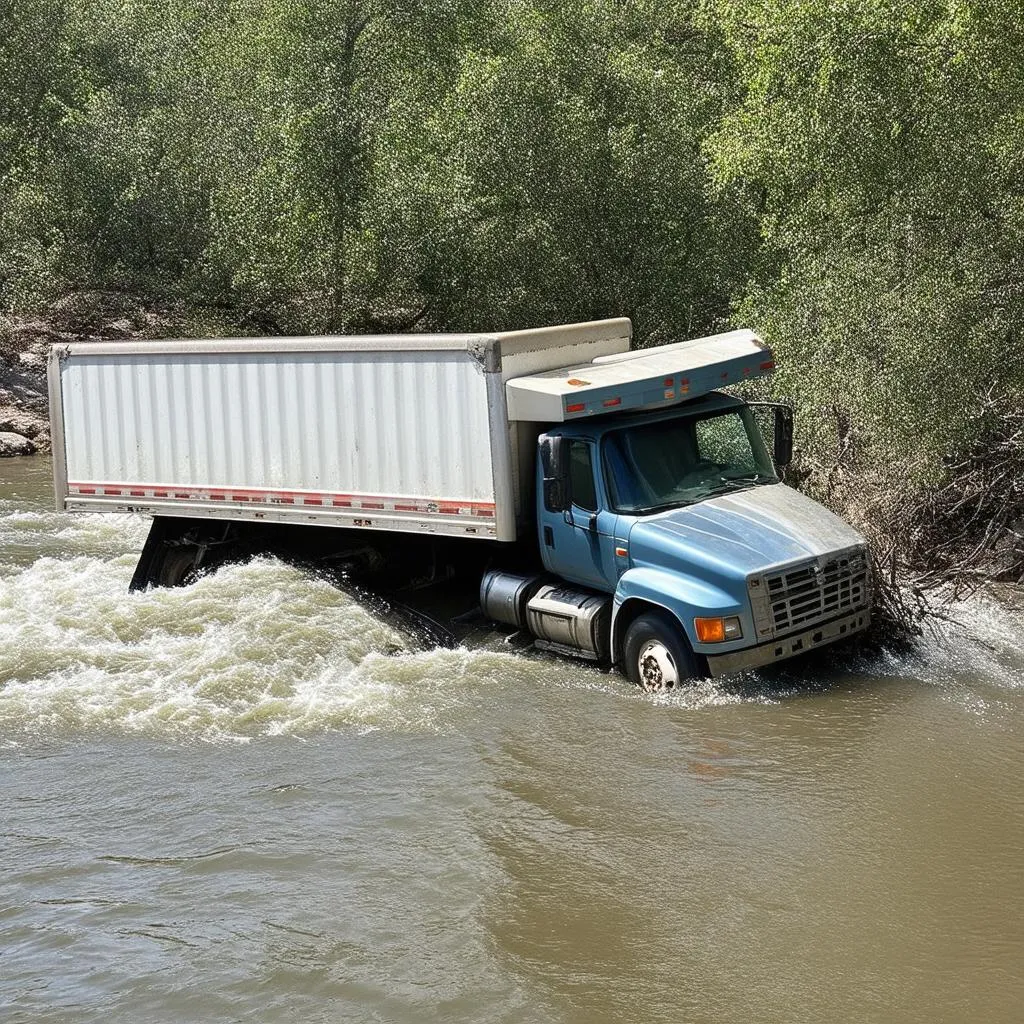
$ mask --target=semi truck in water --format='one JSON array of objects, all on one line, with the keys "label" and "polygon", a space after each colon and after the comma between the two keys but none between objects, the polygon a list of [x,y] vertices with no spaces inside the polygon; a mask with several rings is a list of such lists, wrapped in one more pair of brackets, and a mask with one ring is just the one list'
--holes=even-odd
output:
[{"label": "semi truck in water", "polygon": [[773,353],[757,335],[747,330],[632,351],[630,321],[625,318],[503,333],[78,343],[53,347],[48,365],[57,509],[72,512],[142,512],[154,518],[131,588],[180,584],[207,568],[262,551],[282,551],[326,565],[346,579],[425,585],[454,577],[472,579],[483,616],[529,637],[541,648],[620,667],[633,682],[651,690],[768,665],[858,633],[869,625],[872,580],[865,540],[844,521],[779,480],[792,450],[792,412],[782,404],[746,402],[720,389],[764,376],[774,369]]}]

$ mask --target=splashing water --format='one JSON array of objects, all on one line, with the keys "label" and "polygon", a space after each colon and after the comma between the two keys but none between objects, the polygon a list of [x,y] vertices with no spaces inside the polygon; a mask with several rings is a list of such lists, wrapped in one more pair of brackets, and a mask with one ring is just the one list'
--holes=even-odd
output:
[{"label": "splashing water", "polygon": [[[689,709],[751,701],[771,702],[821,682],[797,661],[772,678],[701,683],[666,695],[640,694],[619,678],[576,662],[514,655],[498,642],[479,650],[415,650],[406,637],[325,582],[268,557],[225,568],[187,587],[128,594],[127,587],[150,523],[144,517],[124,515],[67,516],[44,511],[23,500],[0,500],[0,727],[9,743],[19,737],[106,730],[144,733],[178,739],[245,740],[258,735],[305,735],[331,729],[445,730],[448,713],[480,688],[536,679]],[[982,712],[1004,690],[1022,685],[1015,638],[1022,633],[1022,616],[994,603],[976,600],[952,608],[953,620],[909,655],[875,655],[846,667],[875,676],[908,676],[945,687],[952,701]],[[998,692],[977,693],[979,671]]]},{"label": "splashing water", "polygon": [[[149,523],[140,517],[110,515],[75,518],[35,512],[0,511],[0,542],[6,555],[20,555],[20,562],[5,561],[0,568],[0,727],[8,737],[19,732],[47,734],[101,728],[207,738],[246,738],[256,734],[303,733],[347,725],[368,728],[428,728],[436,725],[437,707],[472,663],[475,682],[507,673],[508,655],[454,651],[416,652],[401,633],[377,620],[329,584],[268,557],[228,567],[187,587],[129,594],[126,589]],[[418,700],[401,699],[415,690]]]}]

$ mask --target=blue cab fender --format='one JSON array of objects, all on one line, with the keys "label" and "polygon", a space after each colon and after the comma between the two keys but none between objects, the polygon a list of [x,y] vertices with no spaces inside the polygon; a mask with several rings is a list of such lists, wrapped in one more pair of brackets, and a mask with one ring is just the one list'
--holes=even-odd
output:
[{"label": "blue cab fender", "polygon": [[736,615],[744,613],[743,605],[738,603],[736,597],[706,581],[660,568],[647,566],[629,569],[620,576],[613,599],[610,647],[611,662],[615,663],[620,659],[622,638],[629,621],[646,608],[659,608],[671,615],[678,623],[692,650],[700,652],[703,646],[695,641],[693,617],[708,615]]}]

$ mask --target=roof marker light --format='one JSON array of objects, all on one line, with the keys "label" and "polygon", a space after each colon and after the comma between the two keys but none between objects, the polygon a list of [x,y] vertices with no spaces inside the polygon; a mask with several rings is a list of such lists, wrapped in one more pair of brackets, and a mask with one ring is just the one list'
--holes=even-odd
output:
[{"label": "roof marker light", "polygon": [[612,407],[620,405],[622,401],[621,397],[617,397],[613,398],[604,400],[603,405],[605,407]]},{"label": "roof marker light", "polygon": [[574,413],[583,411],[586,407],[586,403],[577,403],[575,404],[571,404],[566,406],[566,413]]}]

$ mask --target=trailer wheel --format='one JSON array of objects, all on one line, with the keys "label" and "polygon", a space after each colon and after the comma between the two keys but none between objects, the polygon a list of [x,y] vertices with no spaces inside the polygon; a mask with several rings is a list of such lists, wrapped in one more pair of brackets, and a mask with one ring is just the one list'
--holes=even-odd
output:
[{"label": "trailer wheel", "polygon": [[183,586],[195,581],[197,577],[196,565],[199,553],[199,549],[193,544],[173,547],[168,546],[158,572],[157,585],[167,587]]},{"label": "trailer wheel", "polygon": [[699,676],[696,660],[678,624],[664,613],[650,612],[639,616],[627,629],[623,646],[626,671],[631,681],[646,691],[660,691],[674,687]]}]

